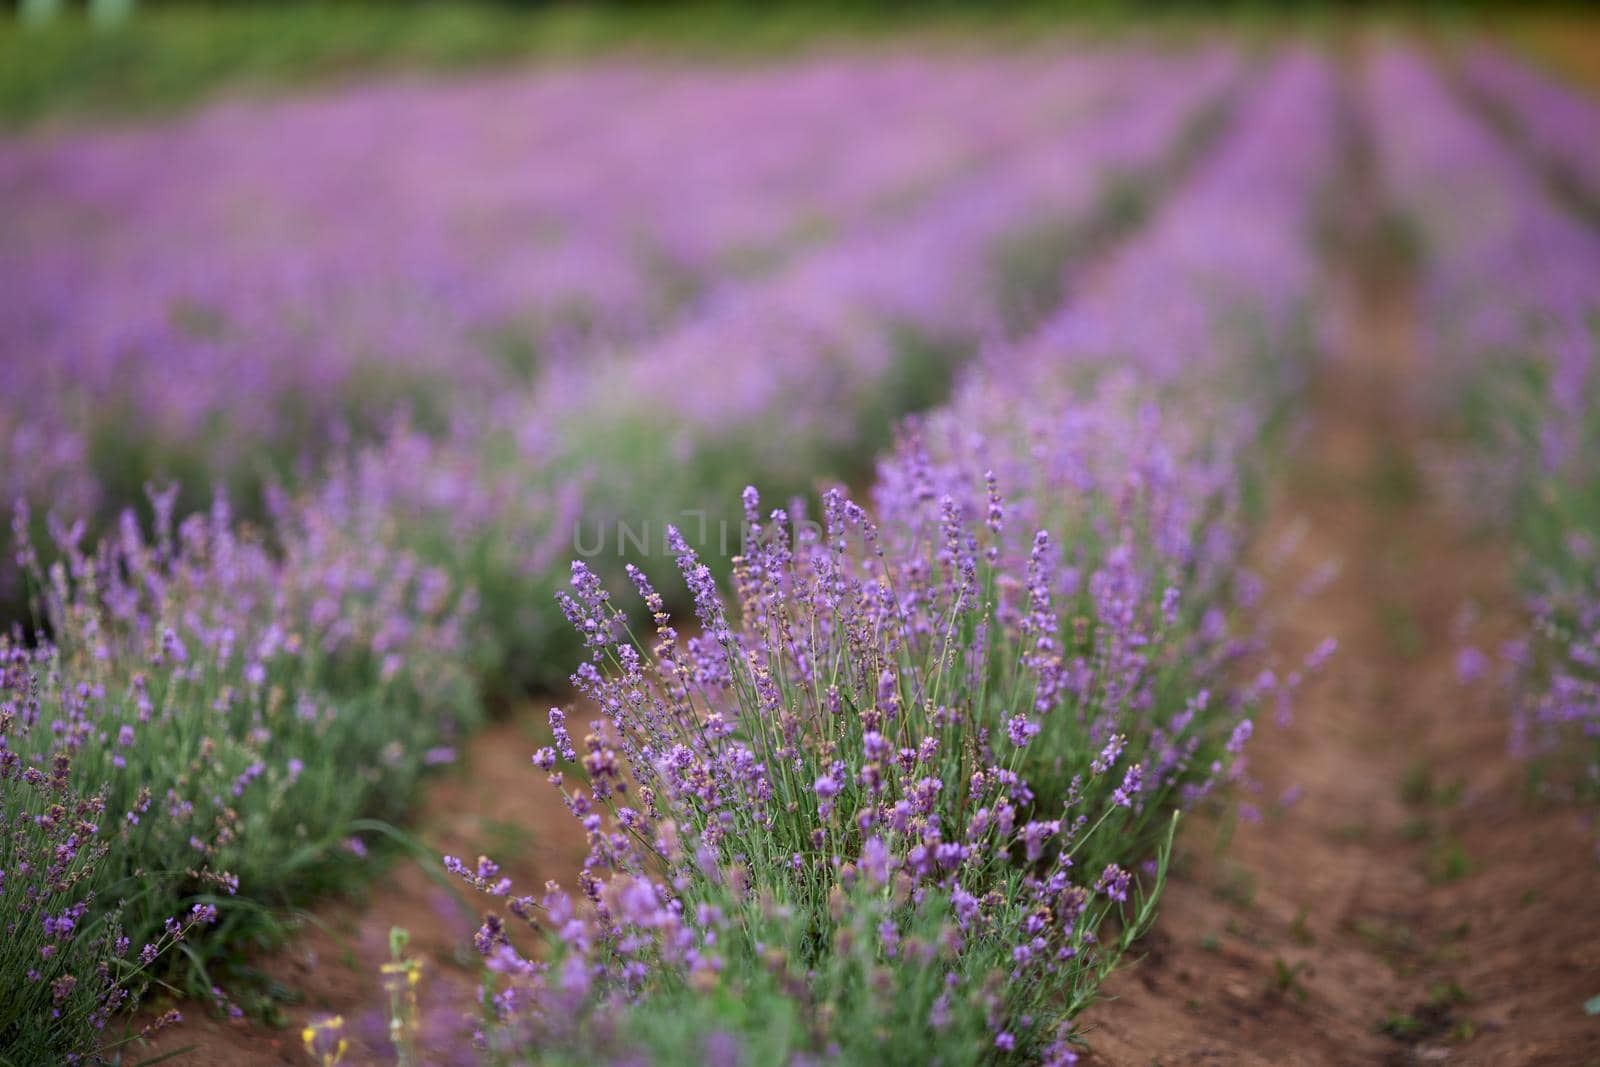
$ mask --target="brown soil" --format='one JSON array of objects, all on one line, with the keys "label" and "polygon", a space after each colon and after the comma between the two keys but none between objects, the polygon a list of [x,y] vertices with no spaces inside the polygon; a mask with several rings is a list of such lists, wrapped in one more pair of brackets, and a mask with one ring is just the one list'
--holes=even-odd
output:
[{"label": "brown soil", "polygon": [[[440,861],[399,861],[388,875],[372,885],[364,899],[321,910],[289,947],[257,963],[271,981],[297,995],[280,1028],[210,1018],[201,1006],[183,1005],[186,1021],[134,1049],[131,1062],[176,1052],[162,1063],[178,1067],[250,1067],[309,1063],[299,1032],[305,1021],[331,1013],[343,1016],[350,1045],[344,1064],[394,1062],[387,1035],[388,1003],[380,983],[380,966],[390,959],[389,931],[397,925],[411,934],[410,955],[423,957],[426,971],[420,999],[425,1023],[418,1048],[422,1064],[471,1063],[467,1035],[454,1025],[474,998],[479,974],[470,939],[489,900],[444,875]],[[454,853],[470,863],[480,854],[494,855],[522,892],[533,892],[552,879],[570,884],[586,847],[583,831],[529,757],[548,737],[545,706],[531,706],[482,732],[467,745],[457,770],[433,783],[413,831],[435,857]]]}]

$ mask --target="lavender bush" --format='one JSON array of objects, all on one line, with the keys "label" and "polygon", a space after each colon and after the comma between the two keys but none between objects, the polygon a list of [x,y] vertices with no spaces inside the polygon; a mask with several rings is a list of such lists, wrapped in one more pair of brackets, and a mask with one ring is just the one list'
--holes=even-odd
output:
[{"label": "lavender bush", "polygon": [[[480,714],[477,688],[466,669],[467,612],[442,574],[355,532],[336,516],[281,507],[268,550],[264,536],[241,530],[220,498],[211,511],[175,522],[171,490],[155,495],[149,534],[132,512],[124,514],[118,534],[90,553],[79,546],[82,527],[57,531],[61,559],[45,568],[25,538],[26,512],[17,515],[22,566],[37,582],[36,598],[53,644],[37,654],[47,683],[4,734],[6,754],[25,783],[59,772],[96,814],[77,818],[78,844],[93,861],[94,880],[83,885],[79,919],[86,930],[121,928],[134,945],[157,941],[170,918],[201,906],[219,927],[196,947],[195,960],[271,934],[273,909],[306,897],[361,869],[352,832],[360,818],[402,815],[425,766],[452,758],[448,744]],[[93,986],[97,959],[81,957],[77,980]]]},{"label": "lavender bush", "polygon": [[[49,1062],[62,1053],[111,1049],[116,1043],[106,1032],[114,1014],[135,1008],[158,961],[199,927],[214,923],[218,909],[203,902],[140,927],[141,941],[125,933],[124,914],[174,903],[170,889],[179,879],[161,869],[124,870],[120,860],[144,825],[161,825],[168,816],[142,798],[131,808],[117,808],[102,780],[77,759],[91,708],[105,693],[90,683],[70,684],[53,648],[28,649],[0,637],[0,902],[5,914],[0,970],[6,977],[7,994],[0,1002],[0,1048],[8,1062]],[[202,857],[192,862],[194,880],[213,878]]]},{"label": "lavender bush", "polygon": [[[773,999],[793,1029],[767,1036],[784,1053],[855,1040],[841,1055],[875,1046],[890,1023],[922,1029],[947,1015],[960,1022],[952,1039],[986,1046],[985,1020],[1004,1020],[1006,1040],[1028,1047],[1055,1042],[1062,995],[1116,958],[1093,940],[1101,919],[1131,893],[1126,873],[1107,867],[1098,897],[1073,884],[1072,856],[1101,829],[1113,834],[1135,818],[1140,772],[1118,758],[1119,739],[1108,741],[1089,785],[1115,775],[1123,805],[1072,798],[1055,820],[1033,820],[1032,792],[1012,768],[1033,732],[998,733],[982,680],[1013,674],[1036,686],[1038,673],[1016,662],[1014,636],[993,625],[978,588],[995,577],[987,564],[961,554],[959,518],[945,532],[958,546],[931,539],[919,606],[897,603],[877,528],[841,494],[829,495],[825,535],[790,550],[779,512],[770,540],[759,527],[754,493],[746,498],[760,543],[735,569],[744,619],[735,632],[707,570],[680,539],[681,565],[697,600],[702,634],[681,645],[646,578],[634,571],[641,595],[659,616],[653,657],[618,636],[622,620],[585,567],[577,565],[568,611],[597,656],[579,679],[606,719],[575,744],[560,713],[551,714],[557,744],[534,757],[562,785],[557,759],[583,760],[590,787],[568,803],[591,830],[591,852],[579,882],[594,914],[580,916],[562,895],[511,900],[512,911],[531,919],[540,907],[561,941],[548,971],[517,956],[496,919],[477,939],[504,981],[492,994],[497,1024],[487,1047],[511,1054],[532,1042],[585,1055],[584,1042],[627,995],[662,989],[667,998],[624,1026],[626,1040],[643,1040],[692,993],[705,1002],[696,1014],[742,1000],[754,1009],[741,1027],[754,1028]],[[451,859],[446,865],[497,896],[510,893],[487,860],[470,869]],[[1022,981],[984,983],[1000,966]],[[903,958],[917,969],[903,974],[883,961]]]}]

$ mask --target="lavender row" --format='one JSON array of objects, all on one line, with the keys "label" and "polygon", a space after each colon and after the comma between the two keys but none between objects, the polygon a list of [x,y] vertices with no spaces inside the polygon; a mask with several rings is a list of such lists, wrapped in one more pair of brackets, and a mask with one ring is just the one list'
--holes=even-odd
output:
[{"label": "lavender row", "polygon": [[1464,58],[1464,74],[1470,86],[1505,116],[1543,164],[1547,165],[1581,197],[1593,205],[1600,205],[1600,103],[1502,50],[1481,47]]},{"label": "lavender row", "polygon": [[[553,710],[554,745],[534,755],[590,836],[577,894],[519,895],[490,859],[445,866],[510,908],[477,934],[489,968],[477,1053],[491,1062],[651,1062],[864,1060],[925,1050],[931,1031],[946,1062],[1074,1061],[1072,1021],[1128,946],[1149,924],[1164,871],[1171,815],[1225,778],[1251,731],[1250,708],[1293,687],[1293,677],[1231,685],[1244,646],[1226,623],[1231,583],[1211,571],[1238,573],[1243,517],[1236,502],[1263,424],[1259,407],[1240,431],[1235,404],[1211,391],[1269,356],[1293,364],[1315,296],[1309,225],[1332,150],[1332,75],[1322,59],[1297,54],[1246,93],[1234,129],[1161,219],[1047,329],[990,356],[946,410],[913,422],[881,466],[871,514],[838,490],[825,494],[815,527],[793,508],[763,511],[753,488],[743,496],[751,542],[736,564],[732,604],[681,536],[673,544],[695,605],[698,634],[683,640],[647,576],[629,572],[657,627],[648,646],[625,635],[620,611],[591,569],[577,562],[565,608],[591,653],[575,677],[597,719],[586,727]],[[546,932],[547,955],[523,955],[512,935],[523,920]],[[1150,296],[1186,309],[1158,328],[1144,322]],[[1259,235],[1236,244],[1225,239],[1248,219]],[[1281,399],[1272,387],[1247,398],[1263,408]],[[581,764],[581,787],[570,789],[568,764]]]},{"label": "lavender row", "polygon": [[[1451,410],[1478,446],[1466,469],[1474,500],[1508,518],[1517,540],[1530,620],[1528,637],[1507,650],[1520,684],[1512,733],[1515,752],[1552,761],[1564,772],[1551,775],[1554,786],[1592,791],[1600,778],[1600,612],[1600,412],[1596,359],[1600,310],[1600,231],[1556,204],[1538,168],[1518,155],[1448,92],[1440,76],[1413,52],[1384,53],[1371,74],[1368,111],[1379,135],[1380,157],[1391,197],[1419,229],[1424,250],[1422,322],[1435,376],[1455,402]],[[1464,660],[1469,670],[1481,669],[1474,651]]]},{"label": "lavender row", "polygon": [[[1475,383],[1517,361],[1531,359],[1548,365],[1550,409],[1566,416],[1544,426],[1538,440],[1505,450],[1514,467],[1495,479],[1502,500],[1525,478],[1556,470],[1572,456],[1592,338],[1588,321],[1595,300],[1590,280],[1600,257],[1600,236],[1556,205],[1543,186],[1540,174],[1495,135],[1494,131],[1453,96],[1438,72],[1416,53],[1392,50],[1377,58],[1369,80],[1367,106],[1390,199],[1418,233],[1428,262],[1421,280],[1421,312],[1438,385],[1455,405],[1462,399],[1452,386]],[[1394,98],[1408,101],[1402,109],[1387,106]]]},{"label": "lavender row", "polygon": [[606,68],[446,87],[401,85],[268,109],[225,108],[164,129],[0,145],[7,243],[0,255],[0,383],[6,396],[0,434],[17,453],[0,490],[72,514],[130,503],[151,476],[180,477],[201,495],[216,476],[248,480],[266,463],[283,469],[345,424],[370,425],[404,403],[435,424],[449,418],[451,397],[470,403],[602,340],[636,339],[680,315],[731,269],[757,270],[823,232],[881,215],[1048,130],[1079,98],[1092,103],[1108,64],[882,63],[826,61],[752,74]]}]

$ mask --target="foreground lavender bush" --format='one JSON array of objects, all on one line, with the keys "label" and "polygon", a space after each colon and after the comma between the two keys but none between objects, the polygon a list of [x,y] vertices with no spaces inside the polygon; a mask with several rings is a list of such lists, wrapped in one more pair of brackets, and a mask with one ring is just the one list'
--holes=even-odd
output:
[{"label": "foreground lavender bush", "polygon": [[177,944],[217,917],[216,907],[201,903],[144,931],[152,939],[141,943],[125,934],[122,919],[129,902],[173,879],[157,869],[123,873],[115,853],[127,849],[142,824],[159,824],[168,817],[144,800],[129,809],[115,807],[104,786],[75,760],[89,705],[106,697],[96,686],[67,684],[59,659],[52,649],[24,649],[0,637],[0,905],[4,911],[0,968],[7,990],[0,1002],[0,1056],[14,1063],[50,1063],[63,1054],[108,1050],[118,1044],[105,1034],[113,1015],[137,1006],[154,966]]},{"label": "foreground lavender bush", "polygon": [[[645,648],[590,568],[578,562],[564,608],[592,654],[574,678],[598,717],[579,740],[564,711],[550,713],[556,743],[533,758],[563,788],[566,763],[581,763],[588,787],[563,795],[590,835],[578,902],[556,889],[521,897],[489,858],[445,865],[548,934],[546,955],[527,956],[504,919],[491,915],[477,937],[489,965],[481,1043],[492,1060],[701,1062],[930,1057],[951,1064],[1017,1056],[1071,1063],[1072,1020],[1153,915],[1165,870],[1172,813],[1223,782],[1252,729],[1251,708],[1286,680],[1228,684],[1243,647],[1227,633],[1225,583],[1206,578],[1238,566],[1243,439],[1220,432],[1241,422],[1224,405],[1163,403],[1163,382],[1194,384],[1264,354],[1290,354],[1314,270],[1305,248],[1320,139],[1331,117],[1331,81],[1323,63],[1297,56],[1249,97],[1238,130],[1179,203],[1178,221],[1128,249],[1115,278],[1080,311],[1103,326],[1106,345],[1056,349],[1063,326],[1002,357],[962,390],[950,412],[916,424],[881,469],[875,520],[837,490],[825,495],[820,526],[784,509],[762,515],[754,489],[745,491],[746,544],[733,569],[738,615],[731,618],[708,568],[676,531],[673,544],[701,632],[682,641],[651,582],[636,568],[629,576],[655,619],[656,640]],[[1155,336],[1118,321],[1131,287],[1164,270],[1176,300],[1190,284],[1212,287],[1192,304],[1211,346],[1142,349]],[[1230,229],[1249,211],[1274,238],[1232,247],[1201,241],[1172,268],[1174,250]],[[1150,362],[1119,375],[1124,339]],[[1287,163],[1283,141],[1306,136],[1310,157]],[[1284,386],[1248,398],[1272,405]]]},{"label": "foreground lavender bush", "polygon": [[[1551,789],[1600,795],[1600,513],[1600,390],[1595,371],[1600,315],[1600,233],[1556,203],[1539,172],[1448,94],[1438,76],[1415,54],[1395,50],[1381,56],[1370,77],[1371,107],[1390,193],[1416,225],[1423,242],[1423,323],[1441,395],[1456,401],[1445,407],[1474,446],[1456,492],[1515,531],[1530,624],[1527,637],[1508,650],[1520,684],[1511,734],[1514,752],[1537,758]],[[1554,128],[1573,131],[1572,165],[1600,132],[1600,114],[1574,106],[1552,107],[1532,76],[1498,59],[1475,64],[1475,76],[1512,95],[1538,146],[1551,151]]]},{"label": "foreground lavender bush", "polygon": [[[197,959],[274,934],[273,909],[326,889],[359,868],[358,819],[402,814],[426,765],[451,758],[447,743],[479,714],[476,687],[466,672],[462,605],[442,575],[351,531],[334,517],[283,507],[272,535],[277,551],[237,527],[224,504],[176,523],[171,490],[155,496],[153,534],[146,536],[133,513],[125,513],[118,537],[89,554],[78,546],[81,529],[58,532],[61,560],[44,569],[24,538],[21,562],[39,584],[36,597],[54,644],[34,655],[44,682],[5,723],[4,754],[24,783],[57,774],[96,814],[76,816],[77,846],[91,859],[95,877],[81,886],[76,921],[85,930],[123,929],[134,944],[157,941],[170,918],[200,906],[219,923],[197,948]],[[96,960],[80,957],[79,983],[95,985]],[[18,513],[19,540],[28,522]]]},{"label": "foreground lavender bush", "polygon": [[[986,538],[971,545],[958,512],[920,544],[928,562],[914,590],[880,552],[884,537],[859,508],[835,492],[827,497],[824,533],[790,546],[781,511],[762,526],[753,491],[746,498],[755,544],[735,569],[744,618],[729,621],[708,571],[679,538],[680,564],[696,599],[702,634],[682,644],[643,574],[633,572],[640,593],[656,614],[657,642],[649,654],[620,636],[622,619],[588,570],[577,564],[567,610],[595,653],[579,684],[605,716],[580,743],[590,788],[568,802],[591,831],[591,852],[580,882],[592,916],[557,894],[510,903],[529,919],[542,906],[560,942],[549,970],[521,959],[495,919],[478,936],[504,983],[494,993],[497,1026],[487,1046],[509,1054],[532,1043],[582,1056],[586,1035],[604,1036],[614,997],[648,993],[644,1007],[620,1028],[617,1051],[691,1015],[728,1016],[727,997],[748,1001],[752,1015],[721,1019],[778,1059],[809,1048],[853,1058],[883,1043],[886,1031],[946,1027],[956,1061],[971,1060],[987,1046],[1066,1049],[1056,1025],[1075,1011],[1153,913],[1152,901],[1139,898],[1121,938],[1102,948],[1095,931],[1137,891],[1118,866],[1092,871],[1093,890],[1073,870],[1075,854],[1100,836],[1127,832],[1142,818],[1141,768],[1118,756],[1123,739],[1113,736],[1056,818],[1037,820],[1029,785],[1013,769],[1038,730],[1025,715],[1008,723],[1007,682],[1028,702],[1045,682],[1035,646],[997,622],[983,594],[997,579]],[[557,745],[534,756],[560,785],[557,759],[580,759],[561,713],[551,714]],[[509,893],[486,860],[473,870],[448,864],[491,893]],[[753,1038],[769,1005],[790,1027]],[[1004,529],[1003,505],[997,501],[986,528]],[[693,1058],[694,1043],[678,1043],[681,1058]]]}]

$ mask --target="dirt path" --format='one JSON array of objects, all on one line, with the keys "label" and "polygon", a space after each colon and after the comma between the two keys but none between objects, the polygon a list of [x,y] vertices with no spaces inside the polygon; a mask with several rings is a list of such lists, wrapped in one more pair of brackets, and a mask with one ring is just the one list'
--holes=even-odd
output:
[{"label": "dirt path", "polygon": [[529,706],[482,731],[468,743],[456,768],[432,783],[412,832],[428,849],[429,862],[401,860],[360,899],[319,909],[315,920],[289,945],[258,962],[269,987],[292,996],[281,1008],[281,1025],[211,1018],[200,1005],[182,1005],[186,1021],[137,1050],[132,1061],[168,1054],[170,1067],[259,1067],[309,1063],[298,1031],[308,1019],[329,1013],[343,1016],[350,1045],[344,1064],[393,1063],[387,1035],[387,1001],[381,985],[380,966],[390,958],[388,931],[398,925],[411,934],[410,954],[425,959],[426,973],[421,999],[425,1024],[418,1051],[426,1065],[475,1063],[459,1023],[474,996],[480,970],[470,940],[483,911],[483,898],[440,877],[439,856],[448,852],[469,860],[491,853],[524,891],[553,878],[569,885],[586,848],[583,832],[530,761],[530,754],[547,741],[546,706]]},{"label": "dirt path", "polygon": [[[1279,487],[1257,562],[1270,573],[1268,601],[1286,608],[1272,651],[1292,663],[1330,634],[1341,644],[1333,663],[1301,696],[1289,729],[1258,728],[1249,753],[1263,818],[1230,826],[1195,820],[1181,837],[1181,863],[1142,961],[1113,977],[1105,1001],[1083,1017],[1094,1063],[1107,1065],[1456,1063],[1574,1065],[1600,1062],[1600,1020],[1586,1016],[1582,1004],[1600,991],[1600,886],[1593,831],[1572,810],[1535,810],[1506,754],[1506,696],[1488,681],[1464,687],[1456,671],[1463,607],[1474,604],[1473,641],[1490,649],[1515,632],[1518,617],[1505,553],[1431,498],[1414,460],[1422,440],[1409,399],[1420,386],[1412,294],[1381,249],[1369,177],[1358,165],[1350,225],[1356,238],[1340,257],[1338,302],[1349,328],[1312,392],[1310,433]],[[1332,563],[1338,574],[1320,593],[1305,599],[1298,592]]]}]

